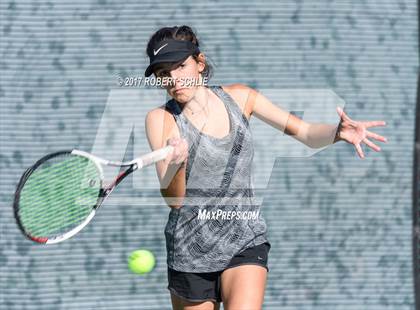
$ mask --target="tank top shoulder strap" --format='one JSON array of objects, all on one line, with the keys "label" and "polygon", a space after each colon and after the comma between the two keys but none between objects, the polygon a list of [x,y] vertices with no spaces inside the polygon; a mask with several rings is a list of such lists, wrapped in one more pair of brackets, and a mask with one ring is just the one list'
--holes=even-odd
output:
[{"label": "tank top shoulder strap", "polygon": [[218,85],[219,86],[212,86],[216,94],[220,97],[227,107],[230,112],[236,116],[238,118],[234,117],[239,121],[243,121],[241,122],[248,128],[249,124],[248,120],[244,114],[240,107],[231,96],[230,94],[223,89],[223,87]]},{"label": "tank top shoulder strap", "polygon": [[180,135],[183,136],[187,133],[185,120],[183,118],[182,111],[178,104],[174,101],[176,100],[172,98],[166,102],[165,107],[172,115],[173,116],[178,127],[180,131]]}]

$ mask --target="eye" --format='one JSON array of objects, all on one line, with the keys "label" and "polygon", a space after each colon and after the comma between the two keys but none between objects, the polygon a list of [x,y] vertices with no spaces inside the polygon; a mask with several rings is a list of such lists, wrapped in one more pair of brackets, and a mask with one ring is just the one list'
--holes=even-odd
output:
[{"label": "eye", "polygon": [[158,77],[163,77],[168,76],[168,71],[163,71],[165,70],[158,72]]}]

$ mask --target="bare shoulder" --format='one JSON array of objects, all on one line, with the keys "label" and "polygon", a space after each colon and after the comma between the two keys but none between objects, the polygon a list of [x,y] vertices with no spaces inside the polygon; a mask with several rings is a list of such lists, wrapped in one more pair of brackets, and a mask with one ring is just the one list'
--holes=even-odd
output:
[{"label": "bare shoulder", "polygon": [[239,105],[245,116],[249,119],[252,113],[255,102],[257,91],[250,87],[244,84],[238,83],[234,83],[236,84],[224,85],[222,87],[232,98]]},{"label": "bare shoulder", "polygon": [[168,139],[171,137],[179,137],[179,131],[173,116],[167,109],[164,103],[163,105],[157,107],[147,112],[145,119],[145,123],[146,129],[148,135],[158,135],[166,137]]},{"label": "bare shoulder", "polygon": [[147,112],[146,117],[146,121],[161,122],[159,123],[168,122],[174,124],[175,124],[175,121],[172,114],[167,108],[165,104],[162,105],[157,107]]},{"label": "bare shoulder", "polygon": [[162,105],[157,107],[147,112],[146,117],[147,118],[151,120],[157,120],[158,118],[162,118],[167,114],[169,115],[170,113],[166,108],[164,104]]}]

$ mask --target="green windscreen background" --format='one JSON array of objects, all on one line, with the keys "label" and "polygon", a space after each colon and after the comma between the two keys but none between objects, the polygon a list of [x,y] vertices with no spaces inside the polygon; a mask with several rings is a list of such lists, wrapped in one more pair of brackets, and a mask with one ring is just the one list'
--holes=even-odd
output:
[{"label": "green windscreen background", "polygon": [[[271,90],[272,95],[283,89],[330,89],[345,102],[345,110],[354,120],[385,120],[388,126],[371,129],[388,138],[389,143],[376,142],[383,150],[378,153],[363,145],[366,159],[359,159],[353,146],[344,142],[337,143],[311,156],[285,156],[281,149],[273,156],[273,144],[256,134],[259,161],[255,172],[268,171],[255,183],[267,185],[257,191],[263,196],[262,213],[267,222],[269,239],[272,245],[268,263],[270,269],[263,309],[330,309],[415,310],[412,253],[412,176],[417,73],[419,68],[417,3],[413,0],[347,1],[199,1],[27,1],[0,1],[0,309],[171,309],[167,281],[164,230],[169,211],[158,191],[147,185],[156,181],[155,168],[147,169],[146,174],[124,180],[100,209],[92,222],[74,238],[56,245],[46,246],[34,244],[24,238],[15,224],[12,207],[14,190],[24,170],[45,154],[59,150],[75,148],[120,160],[148,151],[142,132],[144,117],[150,106],[142,103],[141,95],[124,93],[115,99],[118,77],[142,76],[148,62],[145,51],[147,40],[162,26],[189,25],[197,32],[202,50],[214,64],[215,70],[210,85],[242,83],[260,90]],[[129,252],[140,248],[149,249],[156,255],[156,270],[145,276],[133,274],[126,268]],[[101,126],[106,110],[117,102],[118,125],[103,136]],[[311,120],[323,119],[326,109],[322,100],[310,100]],[[274,129],[254,117],[250,123],[261,131]],[[152,105],[157,106],[165,102],[164,90],[160,94]],[[139,129],[136,135],[129,135],[134,124]],[[279,141],[290,138],[278,131]],[[120,135],[117,127],[130,128]],[[112,145],[110,154],[104,149]]]}]

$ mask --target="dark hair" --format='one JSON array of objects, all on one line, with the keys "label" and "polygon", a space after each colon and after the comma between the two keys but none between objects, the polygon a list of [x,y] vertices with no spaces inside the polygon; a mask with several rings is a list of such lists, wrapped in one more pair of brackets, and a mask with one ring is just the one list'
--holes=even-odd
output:
[{"label": "dark hair", "polygon": [[[166,27],[161,28],[158,30],[151,36],[147,45],[146,53],[150,58],[153,54],[153,48],[160,42],[166,39],[172,39],[190,41],[198,47],[199,47],[199,42],[193,30],[189,26],[183,25],[182,26]],[[167,68],[171,70],[177,67],[185,61],[184,60],[174,63],[164,63],[158,64],[153,67],[154,71],[157,68]],[[208,63],[207,56],[205,62],[205,67],[202,73],[202,77],[207,77],[208,81],[210,79],[213,73],[213,66]],[[198,53],[192,55],[195,61],[199,61],[198,57]]]}]

